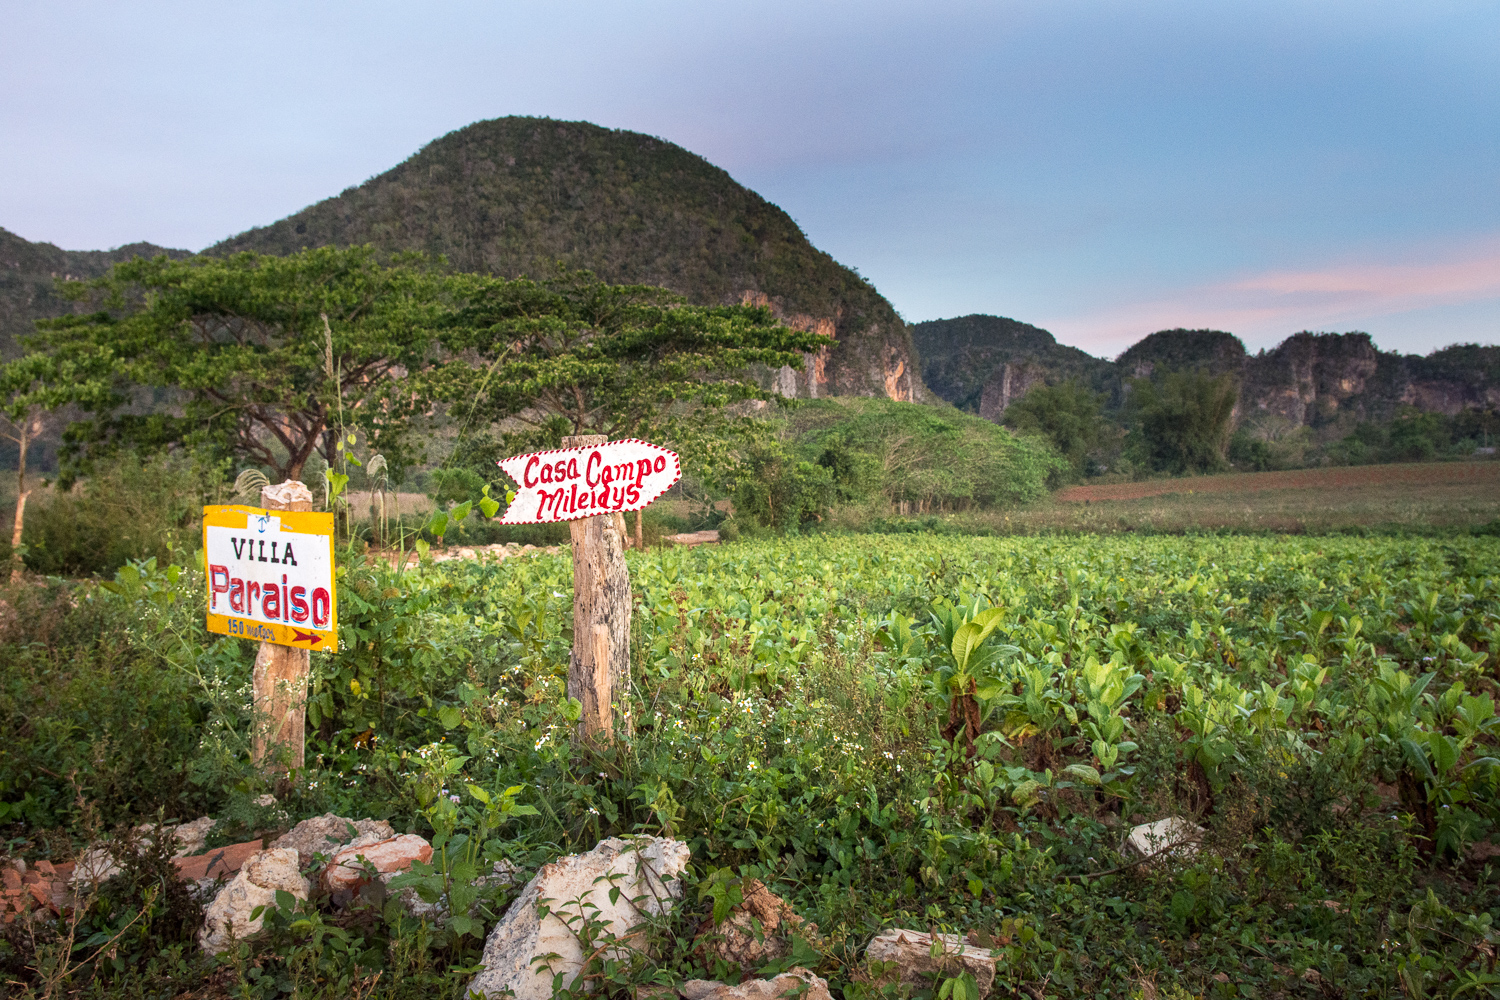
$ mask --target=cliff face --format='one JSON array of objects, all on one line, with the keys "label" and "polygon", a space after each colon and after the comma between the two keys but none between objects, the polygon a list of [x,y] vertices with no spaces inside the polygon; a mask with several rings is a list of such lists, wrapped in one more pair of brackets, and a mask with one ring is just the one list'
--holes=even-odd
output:
[{"label": "cliff face", "polygon": [[1458,344],[1423,357],[1379,351],[1368,334],[1295,334],[1270,351],[1249,355],[1238,338],[1224,331],[1175,329],[1153,333],[1110,362],[1058,344],[1047,331],[998,317],[972,316],[918,324],[912,329],[930,387],[942,398],[994,421],[1000,420],[1005,408],[1036,385],[1076,379],[1104,395],[1108,409],[1122,406],[1129,378],[1149,377],[1169,370],[1196,369],[1235,376],[1240,382],[1240,401],[1235,412],[1236,424],[1271,419],[1336,433],[1358,421],[1385,421],[1403,404],[1452,415],[1468,407],[1500,407],[1500,348]]},{"label": "cliff face", "polygon": [[439,138],[390,171],[271,225],[242,233],[204,252],[218,254],[244,250],[281,254],[312,246],[370,244],[391,251],[418,250],[445,255],[461,271],[544,278],[558,265],[591,270],[609,282],[663,285],[699,304],[752,303],[766,305],[791,324],[831,334],[838,343],[799,372],[766,373],[770,384],[791,396],[878,395],[907,401],[926,399],[909,332],[890,304],[865,280],[811,245],[790,216],[703,159],[659,138],[582,123],[517,117],[481,122]]}]

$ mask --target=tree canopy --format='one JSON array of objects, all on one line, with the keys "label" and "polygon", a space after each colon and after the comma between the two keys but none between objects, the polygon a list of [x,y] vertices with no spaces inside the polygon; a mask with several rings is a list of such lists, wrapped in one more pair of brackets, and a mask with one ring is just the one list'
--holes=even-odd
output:
[{"label": "tree canopy", "polygon": [[1205,371],[1195,369],[1167,374],[1158,384],[1146,379],[1132,381],[1129,408],[1134,423],[1132,448],[1153,468],[1176,473],[1217,471],[1223,468],[1231,436],[1233,411],[1238,401],[1238,386],[1232,375],[1214,376]]},{"label": "tree canopy", "polygon": [[1083,475],[1088,454],[1098,447],[1105,426],[1101,418],[1101,397],[1072,379],[1058,384],[1036,387],[1008,406],[1003,415],[1003,424],[1016,430],[1044,434],[1072,466],[1075,475]]},{"label": "tree canopy", "polygon": [[[783,326],[764,308],[741,306],[697,307],[665,289],[641,285],[607,285],[585,272],[561,273],[547,282],[486,280],[476,286],[466,302],[450,316],[442,339],[450,358],[430,372],[426,382],[433,396],[449,404],[451,416],[464,427],[493,428],[510,452],[557,445],[562,436],[597,432],[611,438],[638,437],[694,447],[700,468],[712,462],[714,452],[746,418],[727,409],[733,404],[773,398],[754,376],[756,368],[801,367],[804,355],[830,343],[829,338]],[[486,443],[485,431],[472,440]]]},{"label": "tree canopy", "polygon": [[411,254],[384,260],[370,247],[322,248],[281,257],[242,253],[225,258],[133,260],[92,281],[69,284],[67,292],[98,307],[96,312],[40,322],[28,364],[88,366],[88,376],[51,403],[74,402],[87,414],[65,434],[65,456],[77,469],[118,447],[206,449],[295,479],[315,452],[332,466],[348,429],[397,469],[420,457],[419,420],[448,414],[473,447],[499,436],[511,447],[554,443],[565,432],[655,437],[679,443],[723,422],[726,404],[769,397],[753,376],[752,365],[794,365],[829,340],[779,325],[764,308],[692,306],[662,288],[605,285],[586,272],[562,273],[546,282],[447,273],[442,262]]}]

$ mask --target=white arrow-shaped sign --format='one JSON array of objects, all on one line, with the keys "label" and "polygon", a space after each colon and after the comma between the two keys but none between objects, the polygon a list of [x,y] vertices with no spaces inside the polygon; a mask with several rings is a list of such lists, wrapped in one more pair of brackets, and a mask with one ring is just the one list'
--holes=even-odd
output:
[{"label": "white arrow-shaped sign", "polygon": [[639,439],[627,439],[596,446],[555,450],[518,455],[497,463],[519,486],[500,523],[542,523],[574,520],[599,514],[641,510],[677,482],[682,474],[678,454]]}]

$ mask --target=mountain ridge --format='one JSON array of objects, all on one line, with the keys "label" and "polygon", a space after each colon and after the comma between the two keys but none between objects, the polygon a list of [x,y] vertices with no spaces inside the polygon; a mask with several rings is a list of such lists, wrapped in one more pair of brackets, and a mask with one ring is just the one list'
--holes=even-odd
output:
[{"label": "mountain ridge", "polygon": [[1251,354],[1236,335],[1224,331],[1175,329],[1159,331],[1142,338],[1111,361],[1062,344],[1046,330],[1003,317],[975,314],[947,320],[934,320],[912,325],[913,341],[923,362],[924,381],[944,400],[998,422],[1005,408],[1035,386],[1075,379],[1104,396],[1106,409],[1122,407],[1130,378],[1149,377],[1168,370],[1195,369],[1236,376],[1241,388],[1234,424],[1277,421],[1334,433],[1346,430],[1352,422],[1389,420],[1402,405],[1451,416],[1466,408],[1500,408],[1500,347],[1457,343],[1422,356],[1379,350],[1368,333],[1295,333],[1271,349]]}]

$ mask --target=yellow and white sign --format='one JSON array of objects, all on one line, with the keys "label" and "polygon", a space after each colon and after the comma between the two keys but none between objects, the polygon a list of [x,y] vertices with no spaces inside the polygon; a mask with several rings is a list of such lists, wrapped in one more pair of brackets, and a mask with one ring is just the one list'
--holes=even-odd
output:
[{"label": "yellow and white sign", "polygon": [[327,512],[300,512],[220,505],[204,507],[203,535],[208,591],[207,628],[211,632],[308,649],[337,651],[336,595],[334,577],[334,514]]}]

